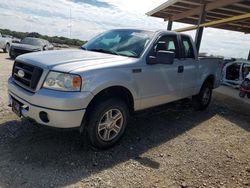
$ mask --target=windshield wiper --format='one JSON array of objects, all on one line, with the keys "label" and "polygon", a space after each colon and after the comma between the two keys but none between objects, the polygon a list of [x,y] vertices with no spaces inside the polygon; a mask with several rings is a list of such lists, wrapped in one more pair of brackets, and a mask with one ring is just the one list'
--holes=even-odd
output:
[{"label": "windshield wiper", "polygon": [[88,49],[86,50],[98,52],[107,53],[112,54],[119,55],[121,55],[116,52],[112,50],[98,49]]}]

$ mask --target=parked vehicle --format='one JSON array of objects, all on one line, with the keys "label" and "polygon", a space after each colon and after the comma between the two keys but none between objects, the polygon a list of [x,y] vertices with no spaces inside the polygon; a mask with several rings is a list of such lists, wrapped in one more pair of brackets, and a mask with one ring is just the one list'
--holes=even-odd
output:
[{"label": "parked vehicle", "polygon": [[239,96],[242,98],[244,98],[246,95],[249,99],[250,97],[250,73],[249,73],[244,80],[241,85],[240,88]]},{"label": "parked vehicle", "polygon": [[242,60],[236,60],[236,61],[229,63],[226,64],[223,69],[222,78],[222,83],[225,85],[227,85],[235,88],[239,88],[242,83],[246,77],[250,72],[250,61]]},{"label": "parked vehicle", "polygon": [[47,40],[36,38],[30,37],[26,37],[18,43],[12,44],[10,48],[9,55],[11,59],[15,59],[18,56],[26,53],[42,51],[51,50],[53,50],[53,45],[48,42]]},{"label": "parked vehicle", "polygon": [[8,53],[12,42],[11,38],[3,37],[2,36],[0,32],[0,49],[4,49],[2,50],[6,53]]},{"label": "parked vehicle", "polygon": [[8,82],[9,104],[17,115],[31,118],[43,125],[61,128],[70,128],[77,127],[81,132],[85,129],[91,142],[95,147],[104,149],[113,146],[121,137],[124,133],[129,117],[133,112],[142,110],[192,96],[195,109],[202,110],[207,108],[211,100],[212,90],[220,85],[222,60],[214,58],[198,58],[195,44],[188,35],[164,31],[150,31],[127,29],[110,30],[98,36],[86,43],[81,49],[36,53],[19,56],[14,63],[13,72]]},{"label": "parked vehicle", "polygon": [[3,38],[7,38],[11,39],[11,43],[20,43],[21,39],[13,37],[14,36],[8,35],[3,34],[2,36]]}]

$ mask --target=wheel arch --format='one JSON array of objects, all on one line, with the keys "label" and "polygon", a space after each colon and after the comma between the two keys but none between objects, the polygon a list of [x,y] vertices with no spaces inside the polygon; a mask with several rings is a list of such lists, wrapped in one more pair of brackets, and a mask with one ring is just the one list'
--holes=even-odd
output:
[{"label": "wheel arch", "polygon": [[91,106],[94,103],[99,100],[102,100],[113,97],[115,98],[119,98],[124,100],[128,106],[130,111],[132,112],[134,109],[134,98],[132,92],[127,88],[123,86],[118,85],[116,86],[111,86],[104,89],[98,92],[91,101],[87,108]]},{"label": "wheel arch", "polygon": [[104,89],[100,91],[96,94],[94,96],[88,105],[84,116],[80,130],[82,133],[85,127],[85,126],[89,120],[88,118],[89,118],[91,112],[94,107],[99,101],[106,100],[106,99],[114,97],[115,98],[119,98],[125,102],[128,105],[129,113],[133,113],[134,111],[134,99],[131,91],[127,88],[123,86],[117,85],[115,86],[111,86]]},{"label": "wheel arch", "polygon": [[11,45],[9,41],[7,41],[5,45],[5,49],[8,44],[10,46]]},{"label": "wheel arch", "polygon": [[211,84],[213,89],[214,89],[215,79],[215,75],[211,74],[207,76],[203,82],[202,86],[205,84],[210,83]]}]

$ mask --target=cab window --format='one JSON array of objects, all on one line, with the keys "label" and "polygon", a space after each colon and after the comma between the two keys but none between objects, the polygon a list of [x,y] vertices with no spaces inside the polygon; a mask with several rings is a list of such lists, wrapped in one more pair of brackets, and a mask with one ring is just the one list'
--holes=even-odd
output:
[{"label": "cab window", "polygon": [[185,36],[181,36],[181,41],[183,50],[183,54],[182,57],[185,58],[195,58],[193,46],[191,41],[189,37]]},{"label": "cab window", "polygon": [[175,58],[179,58],[177,36],[162,36],[155,45],[153,51],[153,52],[155,56],[158,51],[171,51],[175,53]]}]

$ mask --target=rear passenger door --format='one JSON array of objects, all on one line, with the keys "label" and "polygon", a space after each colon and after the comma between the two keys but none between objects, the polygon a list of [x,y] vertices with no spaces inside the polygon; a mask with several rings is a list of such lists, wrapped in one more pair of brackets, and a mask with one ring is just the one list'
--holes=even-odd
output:
[{"label": "rear passenger door", "polygon": [[191,96],[195,94],[197,86],[199,75],[199,61],[196,57],[195,50],[194,52],[195,47],[193,46],[194,44],[191,38],[185,35],[181,35],[180,38],[182,49],[181,60],[183,63],[184,68],[183,75],[184,79],[183,80],[182,90],[183,98]]}]

